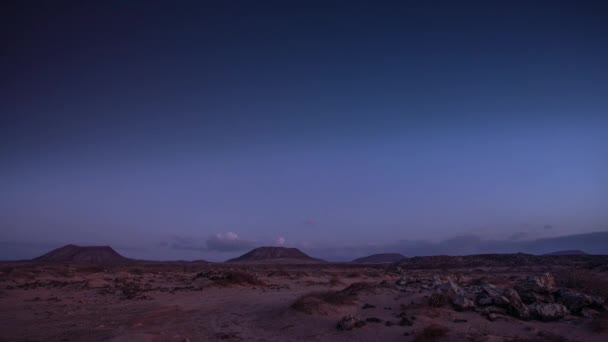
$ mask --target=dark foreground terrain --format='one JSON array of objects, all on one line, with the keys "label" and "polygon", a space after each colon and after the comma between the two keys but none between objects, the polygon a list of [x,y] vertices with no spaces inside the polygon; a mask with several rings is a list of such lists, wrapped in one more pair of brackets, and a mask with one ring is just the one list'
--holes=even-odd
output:
[{"label": "dark foreground terrain", "polygon": [[321,263],[300,265],[278,264],[149,263],[139,262],[101,266],[97,265],[29,262],[0,264],[0,341],[375,341],[608,341],[607,297],[608,293],[608,257],[584,255],[538,256],[513,254],[460,257],[432,257],[410,258],[391,264],[341,264]]}]

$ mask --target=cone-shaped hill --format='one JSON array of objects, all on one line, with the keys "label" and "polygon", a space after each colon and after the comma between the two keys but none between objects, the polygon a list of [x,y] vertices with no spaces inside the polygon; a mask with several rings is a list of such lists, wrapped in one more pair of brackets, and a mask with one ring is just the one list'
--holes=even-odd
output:
[{"label": "cone-shaped hill", "polygon": [[105,264],[122,263],[134,261],[121,255],[109,246],[85,246],[67,245],[53,250],[43,255],[33,259],[33,261],[42,262],[53,262],[76,263],[86,263]]},{"label": "cone-shaped hill", "polygon": [[325,262],[324,260],[313,258],[296,248],[276,247],[260,247],[254,249],[247,253],[239,257],[228,260],[226,262],[239,263],[291,263],[295,264],[302,263],[320,263]]}]

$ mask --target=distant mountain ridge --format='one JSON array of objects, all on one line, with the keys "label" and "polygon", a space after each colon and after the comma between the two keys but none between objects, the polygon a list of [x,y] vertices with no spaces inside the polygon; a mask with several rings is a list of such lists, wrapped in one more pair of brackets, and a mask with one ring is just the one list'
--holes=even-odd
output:
[{"label": "distant mountain ridge", "polygon": [[355,263],[390,263],[400,261],[406,258],[405,256],[399,253],[381,253],[379,254],[374,254],[364,257],[355,259],[351,262]]},{"label": "distant mountain ridge", "polygon": [[130,262],[135,261],[121,255],[109,246],[79,246],[70,244],[53,250],[43,255],[33,259],[33,261],[42,262],[55,262],[78,263],[109,264]]},{"label": "distant mountain ridge", "polygon": [[324,260],[313,258],[296,248],[276,247],[258,247],[236,258],[230,259],[225,262],[264,262],[271,263],[275,262],[282,263],[312,263],[325,262]]},{"label": "distant mountain ridge", "polygon": [[543,255],[550,255],[548,256],[557,255],[589,255],[585,252],[580,250],[564,250],[560,251],[557,251],[545,254]]}]

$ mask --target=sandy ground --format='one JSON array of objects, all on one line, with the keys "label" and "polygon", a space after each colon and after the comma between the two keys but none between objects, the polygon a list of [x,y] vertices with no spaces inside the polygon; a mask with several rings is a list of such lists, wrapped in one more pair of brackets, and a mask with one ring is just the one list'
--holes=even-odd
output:
[{"label": "sandy ground", "polygon": [[[450,305],[430,306],[428,298],[438,290],[432,284],[451,277],[471,282],[479,277],[504,287],[537,271],[531,269],[519,273],[511,269],[473,270],[422,270],[396,271],[388,266],[327,264],[294,266],[285,265],[167,264],[137,265],[103,267],[97,266],[8,263],[0,265],[0,341],[350,341],[418,341],[435,340],[460,341],[608,341],[608,333],[594,328],[596,318],[570,315],[556,321],[521,320],[507,315],[498,315],[498,319],[491,321],[478,310],[457,311]],[[328,291],[339,292],[355,283],[366,283],[343,302],[320,302],[303,311],[291,306],[305,294]],[[364,326],[345,331],[336,328],[339,321],[348,314],[367,322]],[[397,286],[396,282],[404,276],[410,279],[410,285]],[[429,328],[439,324],[442,331],[435,338]],[[403,316],[411,324],[402,324]]]}]

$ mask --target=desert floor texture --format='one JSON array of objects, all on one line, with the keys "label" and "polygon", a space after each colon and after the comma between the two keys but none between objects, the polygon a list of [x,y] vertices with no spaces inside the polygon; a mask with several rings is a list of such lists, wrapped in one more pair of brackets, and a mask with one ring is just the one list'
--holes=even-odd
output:
[{"label": "desert floor texture", "polygon": [[117,265],[58,264],[25,262],[0,264],[0,341],[390,341],[608,341],[607,295],[608,273],[606,257],[557,257],[544,259],[522,255],[413,258],[394,264],[318,264],[298,265],[276,264],[182,263],[133,263]]}]

